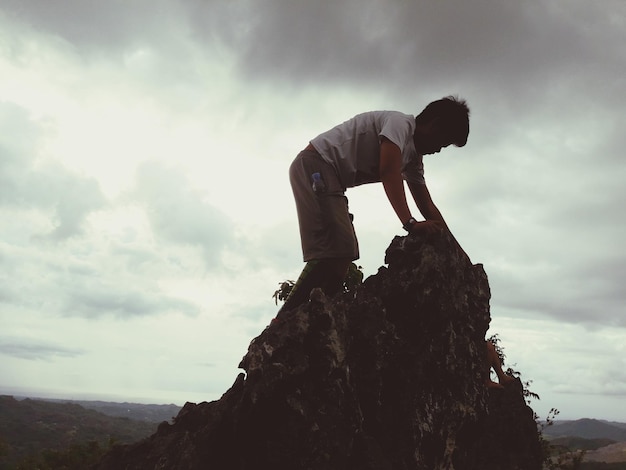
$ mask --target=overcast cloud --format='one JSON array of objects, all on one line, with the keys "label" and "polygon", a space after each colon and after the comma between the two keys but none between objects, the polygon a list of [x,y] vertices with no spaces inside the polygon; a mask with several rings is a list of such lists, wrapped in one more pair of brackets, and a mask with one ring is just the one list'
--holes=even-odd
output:
[{"label": "overcast cloud", "polygon": [[[323,1],[264,0],[260,1],[141,0],[130,2],[0,0],[0,251],[0,392],[184,403],[218,398],[235,378],[240,357],[277,310],[271,296],[281,280],[296,278],[302,266],[295,209],[287,179],[288,165],[310,138],[361,111],[390,108],[416,115],[429,101],[454,93],[467,99],[472,111],[468,146],[425,158],[426,178],[435,202],[472,260],[484,265],[492,286],[492,333],[499,333],[508,358],[543,399],[534,406],[541,416],[556,406],[564,417],[594,417],[626,421],[621,405],[626,397],[626,319],[625,178],[626,4],[622,0],[501,2],[367,0]],[[403,232],[378,184],[349,191],[366,276],[376,272],[392,237]]]}]

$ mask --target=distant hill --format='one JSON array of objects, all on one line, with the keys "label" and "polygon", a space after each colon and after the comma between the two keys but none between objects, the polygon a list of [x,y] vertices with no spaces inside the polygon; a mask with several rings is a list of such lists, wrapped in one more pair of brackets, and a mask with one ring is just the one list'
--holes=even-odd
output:
[{"label": "distant hill", "polygon": [[[170,409],[162,409],[157,406],[120,404],[130,414],[142,416],[138,419],[109,415],[87,408],[76,403],[27,399],[18,400],[11,396],[0,396],[0,470],[14,468],[17,463],[28,457],[36,456],[44,450],[60,451],[76,445],[84,445],[90,442],[96,443],[103,448],[107,448],[110,442],[129,443],[135,442],[154,433],[165,412],[170,420],[172,416]],[[145,419],[147,415],[157,415],[156,410],[160,410],[161,414],[152,423]],[[103,401],[99,406],[112,413],[116,407],[111,404],[107,407]]]},{"label": "distant hill", "polygon": [[616,441],[604,438],[597,438],[589,439],[573,436],[568,436],[566,437],[561,437],[551,438],[549,442],[551,446],[574,450],[582,450],[587,451],[596,450],[616,443]]},{"label": "distant hill", "polygon": [[74,403],[88,409],[94,410],[106,415],[116,417],[123,417],[139,421],[143,421],[153,423],[159,423],[163,421],[171,421],[178,413],[182,408],[174,404],[143,404],[123,402],[123,403],[100,401],[67,400],[55,399],[42,399],[40,400],[58,403]]},{"label": "distant hill", "polygon": [[556,422],[552,425],[548,426],[543,429],[543,434],[549,437],[559,437],[570,436],[579,437],[587,439],[608,439],[619,442],[626,441],[626,424],[622,423],[617,423],[585,418],[579,420],[563,422]]}]

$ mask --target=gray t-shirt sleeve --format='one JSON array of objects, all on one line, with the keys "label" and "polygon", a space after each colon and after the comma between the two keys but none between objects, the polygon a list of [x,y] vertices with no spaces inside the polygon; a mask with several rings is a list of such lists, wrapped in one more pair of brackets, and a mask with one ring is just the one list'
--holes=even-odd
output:
[{"label": "gray t-shirt sleeve", "polygon": [[402,176],[408,182],[420,184],[425,184],[423,160],[422,155],[418,155],[415,149],[413,141],[414,125],[414,120],[407,120],[407,116],[400,113],[390,113],[385,121],[379,134],[379,138],[385,137],[398,146],[402,153]]},{"label": "gray t-shirt sleeve", "polygon": [[416,155],[412,158],[411,158],[406,161],[405,162],[403,157],[403,163],[402,176],[407,182],[425,185],[424,170],[422,155]]}]

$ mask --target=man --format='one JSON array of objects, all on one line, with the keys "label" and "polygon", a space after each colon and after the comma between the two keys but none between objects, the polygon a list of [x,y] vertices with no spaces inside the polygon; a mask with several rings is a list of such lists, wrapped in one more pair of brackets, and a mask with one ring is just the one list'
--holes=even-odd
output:
[{"label": "man", "polygon": [[[505,385],[515,380],[514,377],[505,373],[502,368],[502,360],[498,354],[494,343],[490,340],[486,340],[487,358],[487,366],[485,384],[487,388],[496,389],[501,389],[505,388]],[[498,383],[491,380],[490,375],[491,368],[493,368],[498,379]]]},{"label": "man", "polygon": [[[403,228],[410,233],[433,233],[447,228],[444,219],[432,200],[424,179],[422,156],[436,153],[450,145],[461,147],[466,144],[469,132],[469,108],[464,100],[449,96],[431,103],[416,117],[393,111],[376,111],[360,114],[313,139],[291,164],[289,172],[297,210],[305,267],[279,314],[291,310],[307,300],[311,290],[318,286],[329,296],[339,291],[351,262],[359,257],[358,245],[348,208],[345,190],[365,183],[382,182],[386,195]],[[411,214],[405,193],[405,180],[417,206],[425,220],[418,222]]]}]

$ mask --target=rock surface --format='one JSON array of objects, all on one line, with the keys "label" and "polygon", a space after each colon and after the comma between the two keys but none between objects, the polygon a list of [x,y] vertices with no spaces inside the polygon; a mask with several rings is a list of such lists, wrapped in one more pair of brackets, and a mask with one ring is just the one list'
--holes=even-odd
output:
[{"label": "rock surface", "polygon": [[245,370],[219,401],[186,404],[172,424],[164,422],[153,436],[134,445],[114,448],[101,462],[97,469],[238,470],[266,469],[347,470],[453,470],[541,469],[541,451],[533,413],[524,400],[519,380],[498,391],[485,389],[485,334],[490,320],[488,279],[481,265],[473,265],[455,249],[454,241],[446,235],[424,237],[395,237],[386,253],[387,266],[366,280],[356,293],[328,300],[318,289],[312,292],[311,301],[272,323],[251,344],[239,367]]}]

